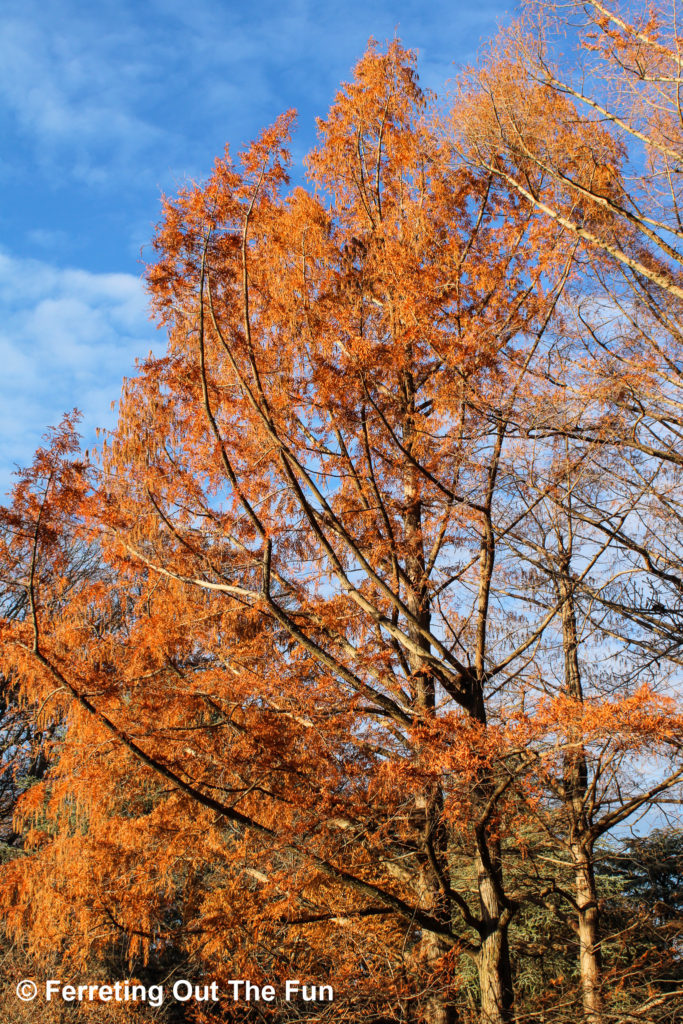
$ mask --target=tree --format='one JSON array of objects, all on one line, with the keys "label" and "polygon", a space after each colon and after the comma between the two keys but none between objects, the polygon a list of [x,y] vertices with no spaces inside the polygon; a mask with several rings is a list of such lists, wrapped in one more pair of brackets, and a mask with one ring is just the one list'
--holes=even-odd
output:
[{"label": "tree", "polygon": [[[585,628],[612,647],[612,657],[628,658],[634,672],[649,675],[662,691],[679,697],[672,667],[680,662],[679,598],[680,594],[680,336],[676,328],[681,300],[677,165],[680,159],[680,45],[673,8],[631,13],[614,5],[591,3],[554,9],[552,5],[529,5],[526,23],[500,41],[491,63],[471,78],[463,97],[472,114],[456,126],[464,158],[512,188],[542,220],[559,225],[575,241],[582,270],[565,294],[563,340],[550,355],[534,418],[518,428],[564,447],[565,461],[555,519],[556,547],[536,538],[532,561],[563,594],[563,645],[566,693],[584,704],[586,661],[581,664],[577,617],[581,609]],[[601,1020],[600,927],[593,864],[593,845],[604,827],[642,807],[638,791],[612,805],[602,821],[596,805],[596,784],[612,757],[606,746],[595,761],[577,733],[555,794],[567,796],[569,849],[578,868],[575,898],[582,941],[584,1008],[588,1020]],[[577,577],[575,565],[606,541],[609,570]],[[578,43],[570,63],[555,55],[558,28]],[[681,777],[676,763],[647,783],[665,788]],[[671,755],[680,757],[674,736]],[[624,777],[623,764],[613,777]],[[552,115],[554,131],[546,129]]]},{"label": "tree", "polygon": [[[568,560],[544,573],[533,545],[547,509],[558,523],[568,510],[562,494],[574,471],[556,467],[557,431],[532,429],[549,395],[547,363],[556,356],[563,297],[582,270],[575,237],[555,218],[542,218],[494,168],[478,166],[439,130],[431,100],[418,89],[413,55],[394,42],[384,54],[372,45],[336,98],[308,162],[311,188],[288,190],[287,149],[293,114],[285,114],[233,163],[227,153],[206,182],[165,201],[148,278],[154,311],[170,339],[165,357],[147,360],[124,386],[118,422],[96,467],[81,460],[69,420],[20,479],[4,519],[3,578],[26,598],[26,616],[2,624],[2,659],[34,701],[53,693],[68,722],[58,764],[21,804],[31,855],[7,866],[2,885],[11,929],[91,954],[125,934],[132,956],[178,953],[228,976],[264,981],[295,976],[335,984],[335,1018],[505,1024],[514,1018],[509,936],[517,913],[544,891],[524,837],[558,816],[558,776],[581,774],[580,757],[611,730],[626,749],[672,733],[681,720],[655,692],[619,693],[601,714],[566,682],[550,689],[558,621],[570,630],[575,596],[589,593],[591,567],[617,540],[605,536],[577,569]],[[64,551],[95,542],[106,571],[66,593]],[[608,134],[592,124],[589,136],[615,178],[619,155]],[[551,466],[540,487],[521,466]],[[318,1017],[327,1009],[300,1003],[292,1013]],[[476,982],[468,987],[467,957],[476,965]],[[245,1020],[270,1008],[243,1006]]]},{"label": "tree", "polygon": [[[487,740],[486,680],[521,658],[531,641],[506,650],[492,669],[487,645],[495,554],[491,525],[505,429],[478,415],[474,399],[512,405],[566,278],[567,253],[541,257],[515,204],[457,165],[427,126],[410,56],[394,43],[384,56],[371,49],[321,127],[321,144],[309,160],[319,197],[300,190],[280,199],[291,114],[284,117],[241,157],[242,169],[222,159],[208,183],[167,202],[150,281],[155,306],[169,333],[169,354],[146,363],[124,391],[119,429],[107,443],[97,493],[73,514],[98,529],[104,555],[115,569],[117,617],[109,607],[110,593],[91,591],[47,627],[37,593],[24,632],[25,676],[41,668],[45,686],[62,685],[81,705],[75,737],[87,728],[82,711],[176,789],[165,807],[181,798],[219,816],[216,843],[229,822],[264,842],[254,877],[263,878],[269,915],[300,922],[302,908],[274,896],[294,861],[305,906],[318,890],[313,918],[376,917],[407,951],[391,968],[422,980],[406,990],[429,1021],[453,1020],[454,988],[435,973],[451,947],[466,942],[451,924],[455,908],[475,937],[465,943],[478,956],[483,1021],[508,1020],[512,998],[506,932],[515,905],[504,894],[497,815],[508,784],[496,766],[499,729]],[[450,887],[448,819],[457,822],[467,801],[470,852],[478,876],[479,909]],[[33,581],[50,520],[41,504],[26,527]],[[61,480],[55,480],[45,502],[62,506]],[[458,549],[468,552],[465,567],[452,568]],[[555,277],[542,295],[533,284]],[[461,607],[451,614],[455,586]]]}]

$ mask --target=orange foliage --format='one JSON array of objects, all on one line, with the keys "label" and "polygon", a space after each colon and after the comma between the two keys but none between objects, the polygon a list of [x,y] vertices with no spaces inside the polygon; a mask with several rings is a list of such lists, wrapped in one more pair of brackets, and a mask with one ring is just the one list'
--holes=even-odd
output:
[{"label": "orange foliage", "polygon": [[[538,570],[520,567],[515,551],[538,527],[533,475],[520,485],[526,459],[551,465],[545,497],[561,494],[569,472],[539,448],[530,425],[550,393],[543,376],[563,290],[580,272],[573,236],[532,214],[494,164],[476,168],[436,126],[432,98],[419,91],[413,55],[394,42],[383,52],[371,45],[319,127],[319,145],[308,157],[309,186],[288,190],[290,111],[234,161],[227,152],[205,182],[165,199],[148,280],[153,311],[169,335],[166,355],[146,360],[123,388],[119,421],[94,467],[79,460],[71,417],[19,479],[12,507],[3,513],[2,575],[26,593],[26,615],[2,622],[1,657],[45,719],[64,719],[56,763],[17,806],[28,853],[3,869],[1,895],[11,932],[30,935],[34,950],[64,948],[80,968],[125,935],[131,965],[163,956],[188,957],[218,978],[305,978],[336,987],[336,1011],[349,1019],[454,1021],[464,951],[478,959],[483,1021],[511,1019],[507,932],[523,894],[506,890],[503,847],[546,813],[556,817],[558,764],[571,746],[607,743],[613,756],[636,756],[651,743],[668,752],[682,720],[649,689],[589,702],[539,681],[552,659],[553,630],[564,605]],[[599,196],[618,197],[619,146],[593,123],[582,147],[557,137],[565,171],[583,180],[598,146],[603,156],[591,186]],[[67,569],[74,549],[91,546],[98,551],[100,570],[74,587]],[[539,127],[566,116],[565,100],[542,92],[532,98]],[[588,203],[584,222],[597,232],[606,224]],[[468,873],[471,893],[454,884],[458,871]],[[516,89],[509,73],[495,88]]]}]

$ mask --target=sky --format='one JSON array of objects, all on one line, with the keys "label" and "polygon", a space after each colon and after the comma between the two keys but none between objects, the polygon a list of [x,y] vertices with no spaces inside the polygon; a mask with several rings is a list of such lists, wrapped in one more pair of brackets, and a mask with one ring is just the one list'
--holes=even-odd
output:
[{"label": "sky", "polygon": [[370,37],[383,42],[396,36],[418,53],[421,84],[438,92],[516,12],[515,4],[496,0],[259,0],[255,3],[212,0],[3,0],[0,18],[0,278],[0,503],[11,484],[13,470],[30,462],[45,430],[75,406],[82,411],[84,444],[92,445],[95,427],[112,427],[123,377],[135,372],[135,359],[165,348],[165,340],[149,319],[142,279],[144,259],[159,214],[161,193],[172,194],[188,180],[203,180],[227,142],[235,153],[286,108],[297,108],[299,116],[293,151],[295,170],[315,140],[315,117],[325,115],[341,82],[348,80]]}]

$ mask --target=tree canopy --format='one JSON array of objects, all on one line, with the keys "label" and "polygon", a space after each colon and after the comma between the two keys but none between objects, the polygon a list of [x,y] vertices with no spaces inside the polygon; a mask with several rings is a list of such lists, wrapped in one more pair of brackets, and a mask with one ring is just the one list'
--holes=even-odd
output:
[{"label": "tree canopy", "polygon": [[[587,63],[579,86],[554,49],[552,15],[532,9],[443,100],[419,89],[415,54],[398,43],[371,45],[335,98],[306,162],[307,185],[290,187],[291,110],[234,159],[226,150],[207,180],[165,198],[147,276],[152,311],[169,338],[164,356],[145,360],[122,389],[118,423],[94,458],[79,451],[75,414],[51,432],[0,514],[0,576],[6,597],[0,635],[6,716],[22,714],[30,725],[7,745],[19,765],[37,736],[45,759],[15,803],[11,856],[0,875],[7,939],[83,972],[95,963],[152,977],[184,965],[196,977],[283,985],[287,977],[334,987],[334,1002],[202,1003],[184,1011],[205,1024],[245,1019],[505,1024],[540,1020],[666,1024],[680,1011],[680,832],[660,818],[678,799],[681,778],[681,414],[679,165],[681,148],[679,35],[663,9],[640,14],[592,3],[577,7],[576,60]],[[620,828],[648,817],[662,827],[653,840],[619,845]]]}]

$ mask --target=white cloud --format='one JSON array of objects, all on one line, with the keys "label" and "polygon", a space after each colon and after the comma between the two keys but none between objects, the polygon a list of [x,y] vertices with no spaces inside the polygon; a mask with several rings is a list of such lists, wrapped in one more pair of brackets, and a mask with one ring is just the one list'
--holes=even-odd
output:
[{"label": "white cloud", "polygon": [[87,444],[92,443],[95,427],[112,425],[111,402],[118,397],[123,376],[133,373],[135,357],[144,357],[152,347],[162,349],[164,340],[148,319],[146,298],[141,280],[130,273],[92,273],[78,269],[61,269],[41,261],[17,258],[0,251],[0,306],[6,311],[0,329],[0,434],[4,439],[0,462],[0,494],[10,486],[12,466],[28,463],[46,428],[60,420],[63,413],[77,406],[84,414],[82,429]]},{"label": "white cloud", "polygon": [[306,132],[312,135],[314,113],[323,115],[341,76],[346,77],[372,33],[382,41],[397,30],[420,51],[424,84],[436,86],[452,74],[452,52],[467,36],[469,53],[481,33],[493,29],[502,0],[483,0],[474,10],[436,0],[432,18],[425,20],[423,6],[415,0],[350,1],[347,5],[315,4],[308,0],[291,0],[286,4],[270,0],[252,6],[217,0],[149,0],[144,4],[121,4],[115,0],[49,0],[6,0],[0,28],[0,103],[9,114],[9,123],[31,147],[34,162],[45,172],[57,169],[60,181],[70,177],[94,185],[119,183],[123,175],[133,186],[141,180],[157,184],[180,172],[205,173],[212,156],[228,137],[239,146],[282,110],[296,104],[306,111]]},{"label": "white cloud", "polygon": [[[24,134],[34,140],[36,161],[45,170],[58,164],[77,178],[90,184],[104,181],[127,165],[131,159],[168,137],[168,132],[140,114],[138,101],[144,90],[147,71],[134,31],[108,32],[84,11],[77,15],[67,4],[39,5],[27,0],[0,24],[0,99]],[[137,61],[125,56],[137,51]]]},{"label": "white cloud", "polygon": [[314,114],[324,115],[341,78],[347,78],[369,35],[390,39],[397,27],[405,42],[420,48],[423,82],[434,86],[448,71],[452,48],[474,47],[481,30],[492,26],[503,0],[484,0],[475,8],[434,0],[428,20],[419,0],[349,0],[344,6],[301,0],[243,5],[230,0],[156,0],[123,4],[118,0],[4,0],[0,22],[0,130],[8,138],[0,162],[0,175],[7,184],[2,226],[27,250],[43,258],[33,261],[0,252],[0,493],[8,485],[8,466],[28,461],[45,428],[76,404],[85,411],[84,433],[112,421],[108,403],[118,395],[122,376],[132,371],[134,357],[163,342],[147,320],[142,286],[133,273],[107,274],[55,266],[70,256],[82,265],[131,267],[129,252],[123,260],[122,238],[136,254],[157,214],[156,186],[173,192],[185,177],[201,179],[229,137],[233,153],[285,107],[301,106],[301,131],[293,144],[297,157],[313,142]]},{"label": "white cloud", "polygon": [[58,229],[54,230],[42,228],[36,228],[28,231],[26,235],[27,242],[36,249],[52,251],[66,248],[70,245],[71,241],[69,234],[66,231]]}]

